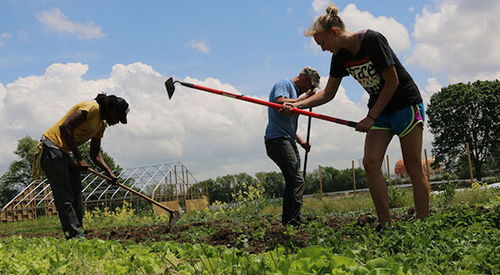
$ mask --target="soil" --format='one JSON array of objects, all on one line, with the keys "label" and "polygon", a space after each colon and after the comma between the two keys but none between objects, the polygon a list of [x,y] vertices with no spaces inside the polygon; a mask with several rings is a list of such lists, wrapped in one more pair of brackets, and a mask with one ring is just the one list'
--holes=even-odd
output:
[{"label": "soil", "polygon": [[[141,243],[160,241],[173,241],[181,243],[202,243],[212,245],[222,245],[239,248],[251,253],[260,253],[273,249],[279,245],[288,246],[292,241],[294,246],[304,247],[309,244],[309,234],[299,226],[293,236],[289,234],[284,226],[277,220],[262,217],[245,223],[228,221],[200,222],[188,224],[177,224],[170,228],[166,225],[134,226],[102,228],[96,228],[85,230],[86,238],[91,239],[116,240],[126,242],[130,241]],[[354,224],[361,226],[370,226],[375,227],[377,223],[377,218],[370,214],[364,214],[358,217],[332,217],[322,221],[325,226],[334,228]],[[0,238],[16,235],[27,237],[44,237],[48,236],[58,238],[64,237],[61,231],[51,231],[53,232],[8,234],[0,233]],[[415,218],[414,209],[409,209],[407,212],[393,218],[397,220],[407,220]],[[310,222],[316,219],[306,217],[305,222]]]}]

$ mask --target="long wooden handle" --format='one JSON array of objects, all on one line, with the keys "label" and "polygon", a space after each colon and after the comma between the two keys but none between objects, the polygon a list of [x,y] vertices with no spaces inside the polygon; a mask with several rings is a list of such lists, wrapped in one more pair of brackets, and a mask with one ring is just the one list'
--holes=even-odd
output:
[{"label": "long wooden handle", "polygon": [[[198,85],[179,81],[175,82],[179,83],[184,86],[216,94],[233,98],[274,108],[279,110],[283,107],[282,104],[271,102],[241,95],[231,93],[206,87]],[[296,108],[292,108],[291,111],[294,113],[300,114],[332,122],[344,125],[355,128],[357,124],[356,122],[337,118],[316,113]]]},{"label": "long wooden handle", "polygon": [[[165,210],[169,212],[169,213],[173,213],[176,211],[174,210],[169,208],[152,199],[145,195],[129,187],[118,182],[113,183],[124,189],[135,194],[136,195]],[[89,167],[88,166],[88,171],[108,181],[112,180],[111,179],[110,177],[95,170]]]}]

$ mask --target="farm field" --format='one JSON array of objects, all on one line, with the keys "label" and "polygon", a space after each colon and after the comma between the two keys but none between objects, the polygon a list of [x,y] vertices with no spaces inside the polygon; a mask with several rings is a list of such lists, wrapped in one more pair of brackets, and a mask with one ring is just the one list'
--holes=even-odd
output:
[{"label": "farm field", "polygon": [[0,273],[45,274],[237,274],[497,274],[500,267],[500,189],[471,189],[451,194],[445,192],[432,196],[432,216],[425,220],[416,220],[412,208],[411,191],[393,191],[391,197],[393,217],[395,221],[393,229],[380,233],[375,230],[376,222],[370,196],[365,192],[354,197],[324,198],[305,199],[303,211],[306,222],[298,227],[283,227],[280,223],[280,201],[272,202],[259,199],[245,200],[232,207],[221,206],[218,210],[185,213],[177,224],[170,229],[167,225],[168,217],[150,215],[147,211],[138,213],[127,207],[111,211],[107,209],[87,212],[84,222],[87,232],[87,239],[67,241],[63,239],[58,219],[43,217],[37,220],[0,225]]}]

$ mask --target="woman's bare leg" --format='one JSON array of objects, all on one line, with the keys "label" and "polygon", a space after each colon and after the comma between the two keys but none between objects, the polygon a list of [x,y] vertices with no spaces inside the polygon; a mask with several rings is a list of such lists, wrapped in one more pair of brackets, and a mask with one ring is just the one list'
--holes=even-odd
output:
[{"label": "woman's bare leg", "polygon": [[429,216],[429,187],[428,182],[423,170],[421,155],[422,150],[423,128],[422,124],[419,124],[407,135],[399,139],[400,140],[404,163],[407,172],[410,177],[413,187],[413,195],[417,218],[424,218]]},{"label": "woman's bare leg", "polygon": [[388,199],[388,189],[381,170],[381,166],[385,155],[386,150],[393,136],[392,132],[385,130],[370,130],[367,134],[365,140],[365,146],[363,164],[367,175],[368,185],[376,210],[379,221],[381,225],[392,226],[392,221],[390,215]]}]

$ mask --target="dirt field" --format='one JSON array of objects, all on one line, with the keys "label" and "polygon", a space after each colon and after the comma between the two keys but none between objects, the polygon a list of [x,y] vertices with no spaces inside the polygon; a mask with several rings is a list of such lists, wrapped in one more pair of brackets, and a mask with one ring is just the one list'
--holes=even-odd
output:
[{"label": "dirt field", "polygon": [[[177,224],[170,228],[166,225],[140,226],[114,227],[108,228],[86,229],[86,237],[90,239],[96,239],[126,241],[138,242],[142,243],[160,241],[171,241],[193,243],[202,243],[212,245],[222,245],[241,248],[251,253],[260,253],[274,248],[279,245],[285,245],[291,241],[291,236],[281,224],[278,220],[260,218],[244,224],[240,222],[225,221],[203,222],[199,222],[188,224]],[[335,228],[344,226],[348,224],[355,224],[361,226],[368,225],[374,227],[376,226],[376,218],[369,214],[365,214],[358,217],[332,217],[321,223],[323,226]],[[292,240],[296,246],[308,246],[309,233],[298,226]],[[63,238],[62,231],[51,231],[53,232],[10,234],[0,234],[0,238],[16,235],[21,235],[27,237],[40,237],[49,236],[57,238]],[[413,218],[414,210],[410,208],[405,214],[395,217],[395,220],[407,220]],[[315,219],[306,218],[306,222],[311,222]],[[192,232],[204,232],[198,234]]]}]

